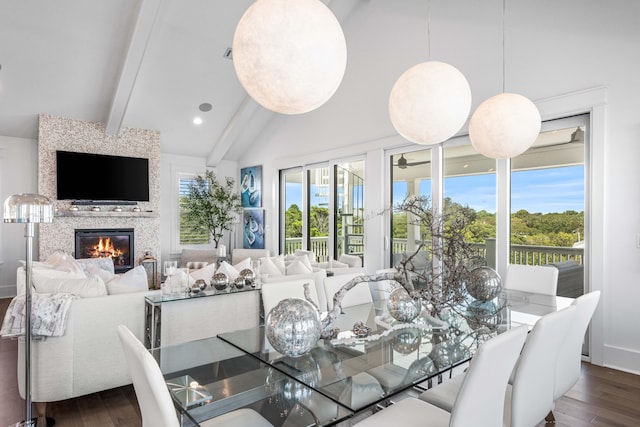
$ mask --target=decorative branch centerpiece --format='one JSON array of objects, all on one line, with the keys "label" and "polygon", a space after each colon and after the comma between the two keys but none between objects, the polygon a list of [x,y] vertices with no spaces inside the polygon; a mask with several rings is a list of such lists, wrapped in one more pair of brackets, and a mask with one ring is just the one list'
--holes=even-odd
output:
[{"label": "decorative branch centerpiece", "polygon": [[[334,330],[333,323],[342,310],[341,303],[347,292],[361,282],[394,281],[400,286],[392,291],[391,297],[401,299],[398,294],[406,292],[417,308],[413,317],[417,316],[424,307],[433,318],[440,318],[445,309],[450,309],[471,320],[474,325],[480,327],[496,321],[495,317],[500,308],[486,303],[496,296],[500,288],[500,278],[493,270],[487,267],[485,259],[477,255],[470,243],[465,240],[465,233],[469,224],[474,220],[474,213],[471,209],[457,205],[442,212],[433,212],[428,198],[409,196],[394,209],[406,212],[408,216],[408,223],[419,228],[421,237],[420,243],[395,266],[396,271],[382,274],[355,277],[336,292],[333,298],[333,309],[322,321],[321,338],[334,338],[338,331]],[[406,313],[414,310],[410,305],[397,310],[401,313],[400,321],[410,321]],[[482,303],[473,304],[471,311],[463,309],[471,299],[475,299]]]}]

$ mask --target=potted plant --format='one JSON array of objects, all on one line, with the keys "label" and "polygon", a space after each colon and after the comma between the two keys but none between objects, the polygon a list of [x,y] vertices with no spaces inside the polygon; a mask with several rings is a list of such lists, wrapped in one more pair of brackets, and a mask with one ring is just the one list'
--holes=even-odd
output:
[{"label": "potted plant", "polygon": [[224,236],[224,232],[231,230],[236,222],[241,209],[240,194],[234,189],[235,179],[226,176],[224,183],[219,182],[214,172],[208,170],[204,176],[198,175],[190,185],[188,195],[180,200],[186,216],[186,220],[192,225],[194,231],[204,231],[208,232],[217,250],[221,238]]}]

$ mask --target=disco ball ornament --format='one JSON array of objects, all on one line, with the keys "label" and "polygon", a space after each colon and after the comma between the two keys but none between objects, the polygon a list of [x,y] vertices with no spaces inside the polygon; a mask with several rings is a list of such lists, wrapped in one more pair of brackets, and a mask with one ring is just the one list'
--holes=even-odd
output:
[{"label": "disco ball ornament", "polygon": [[479,301],[489,301],[495,298],[501,290],[501,279],[498,273],[494,270],[488,267],[477,267],[469,272],[465,284],[467,292],[474,298]]},{"label": "disco ball ornament", "polygon": [[307,353],[316,343],[320,337],[322,325],[321,326],[320,315],[316,308],[308,301],[298,298],[288,298],[281,301],[274,307],[269,312],[265,321],[265,327],[267,339],[274,349],[279,353],[286,356],[297,357]]},{"label": "disco ball ornament", "polygon": [[387,309],[390,315],[395,319],[401,322],[411,322],[420,314],[422,307],[421,302],[411,297],[404,288],[399,287],[392,291],[387,301]]}]

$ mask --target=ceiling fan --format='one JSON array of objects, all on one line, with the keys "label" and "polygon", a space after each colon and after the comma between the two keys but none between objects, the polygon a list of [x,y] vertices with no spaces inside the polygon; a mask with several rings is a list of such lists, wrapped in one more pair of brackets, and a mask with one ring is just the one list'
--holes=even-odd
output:
[{"label": "ceiling fan", "polygon": [[398,160],[397,164],[392,165],[396,166],[401,169],[405,169],[408,167],[431,163],[430,162],[429,160],[424,161],[410,162],[405,158],[404,159],[404,154],[401,154],[401,156]]}]

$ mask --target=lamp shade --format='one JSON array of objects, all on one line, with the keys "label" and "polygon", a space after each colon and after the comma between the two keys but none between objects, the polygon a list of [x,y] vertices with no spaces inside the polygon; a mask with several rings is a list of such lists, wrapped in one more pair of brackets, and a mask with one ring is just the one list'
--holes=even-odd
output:
[{"label": "lamp shade", "polygon": [[523,153],[534,143],[539,134],[541,127],[541,116],[535,104],[527,98],[521,95],[513,93],[502,93],[486,100],[476,109],[471,118],[469,125],[469,136],[474,148],[486,157],[497,159],[503,159],[515,157]]},{"label": "lamp shade", "polygon": [[312,111],[325,103],[335,92],[341,83],[346,67],[346,42],[339,22],[326,5],[317,0],[258,0],[245,11],[236,28],[232,47],[234,67],[239,81],[250,96],[263,107],[276,112],[287,114],[298,114]]},{"label": "lamp shade", "polygon": [[465,123],[470,112],[471,100],[471,90],[465,77],[458,69],[446,63],[435,61],[428,61],[411,67],[403,73],[393,86],[389,100],[389,113],[391,121],[398,133],[410,141],[425,145],[435,144],[445,141],[457,133]]},{"label": "lamp shade", "polygon": [[23,193],[10,196],[4,201],[4,213],[3,218],[5,223],[51,223],[53,220],[53,206],[50,200],[43,196],[35,194],[26,194]]}]

